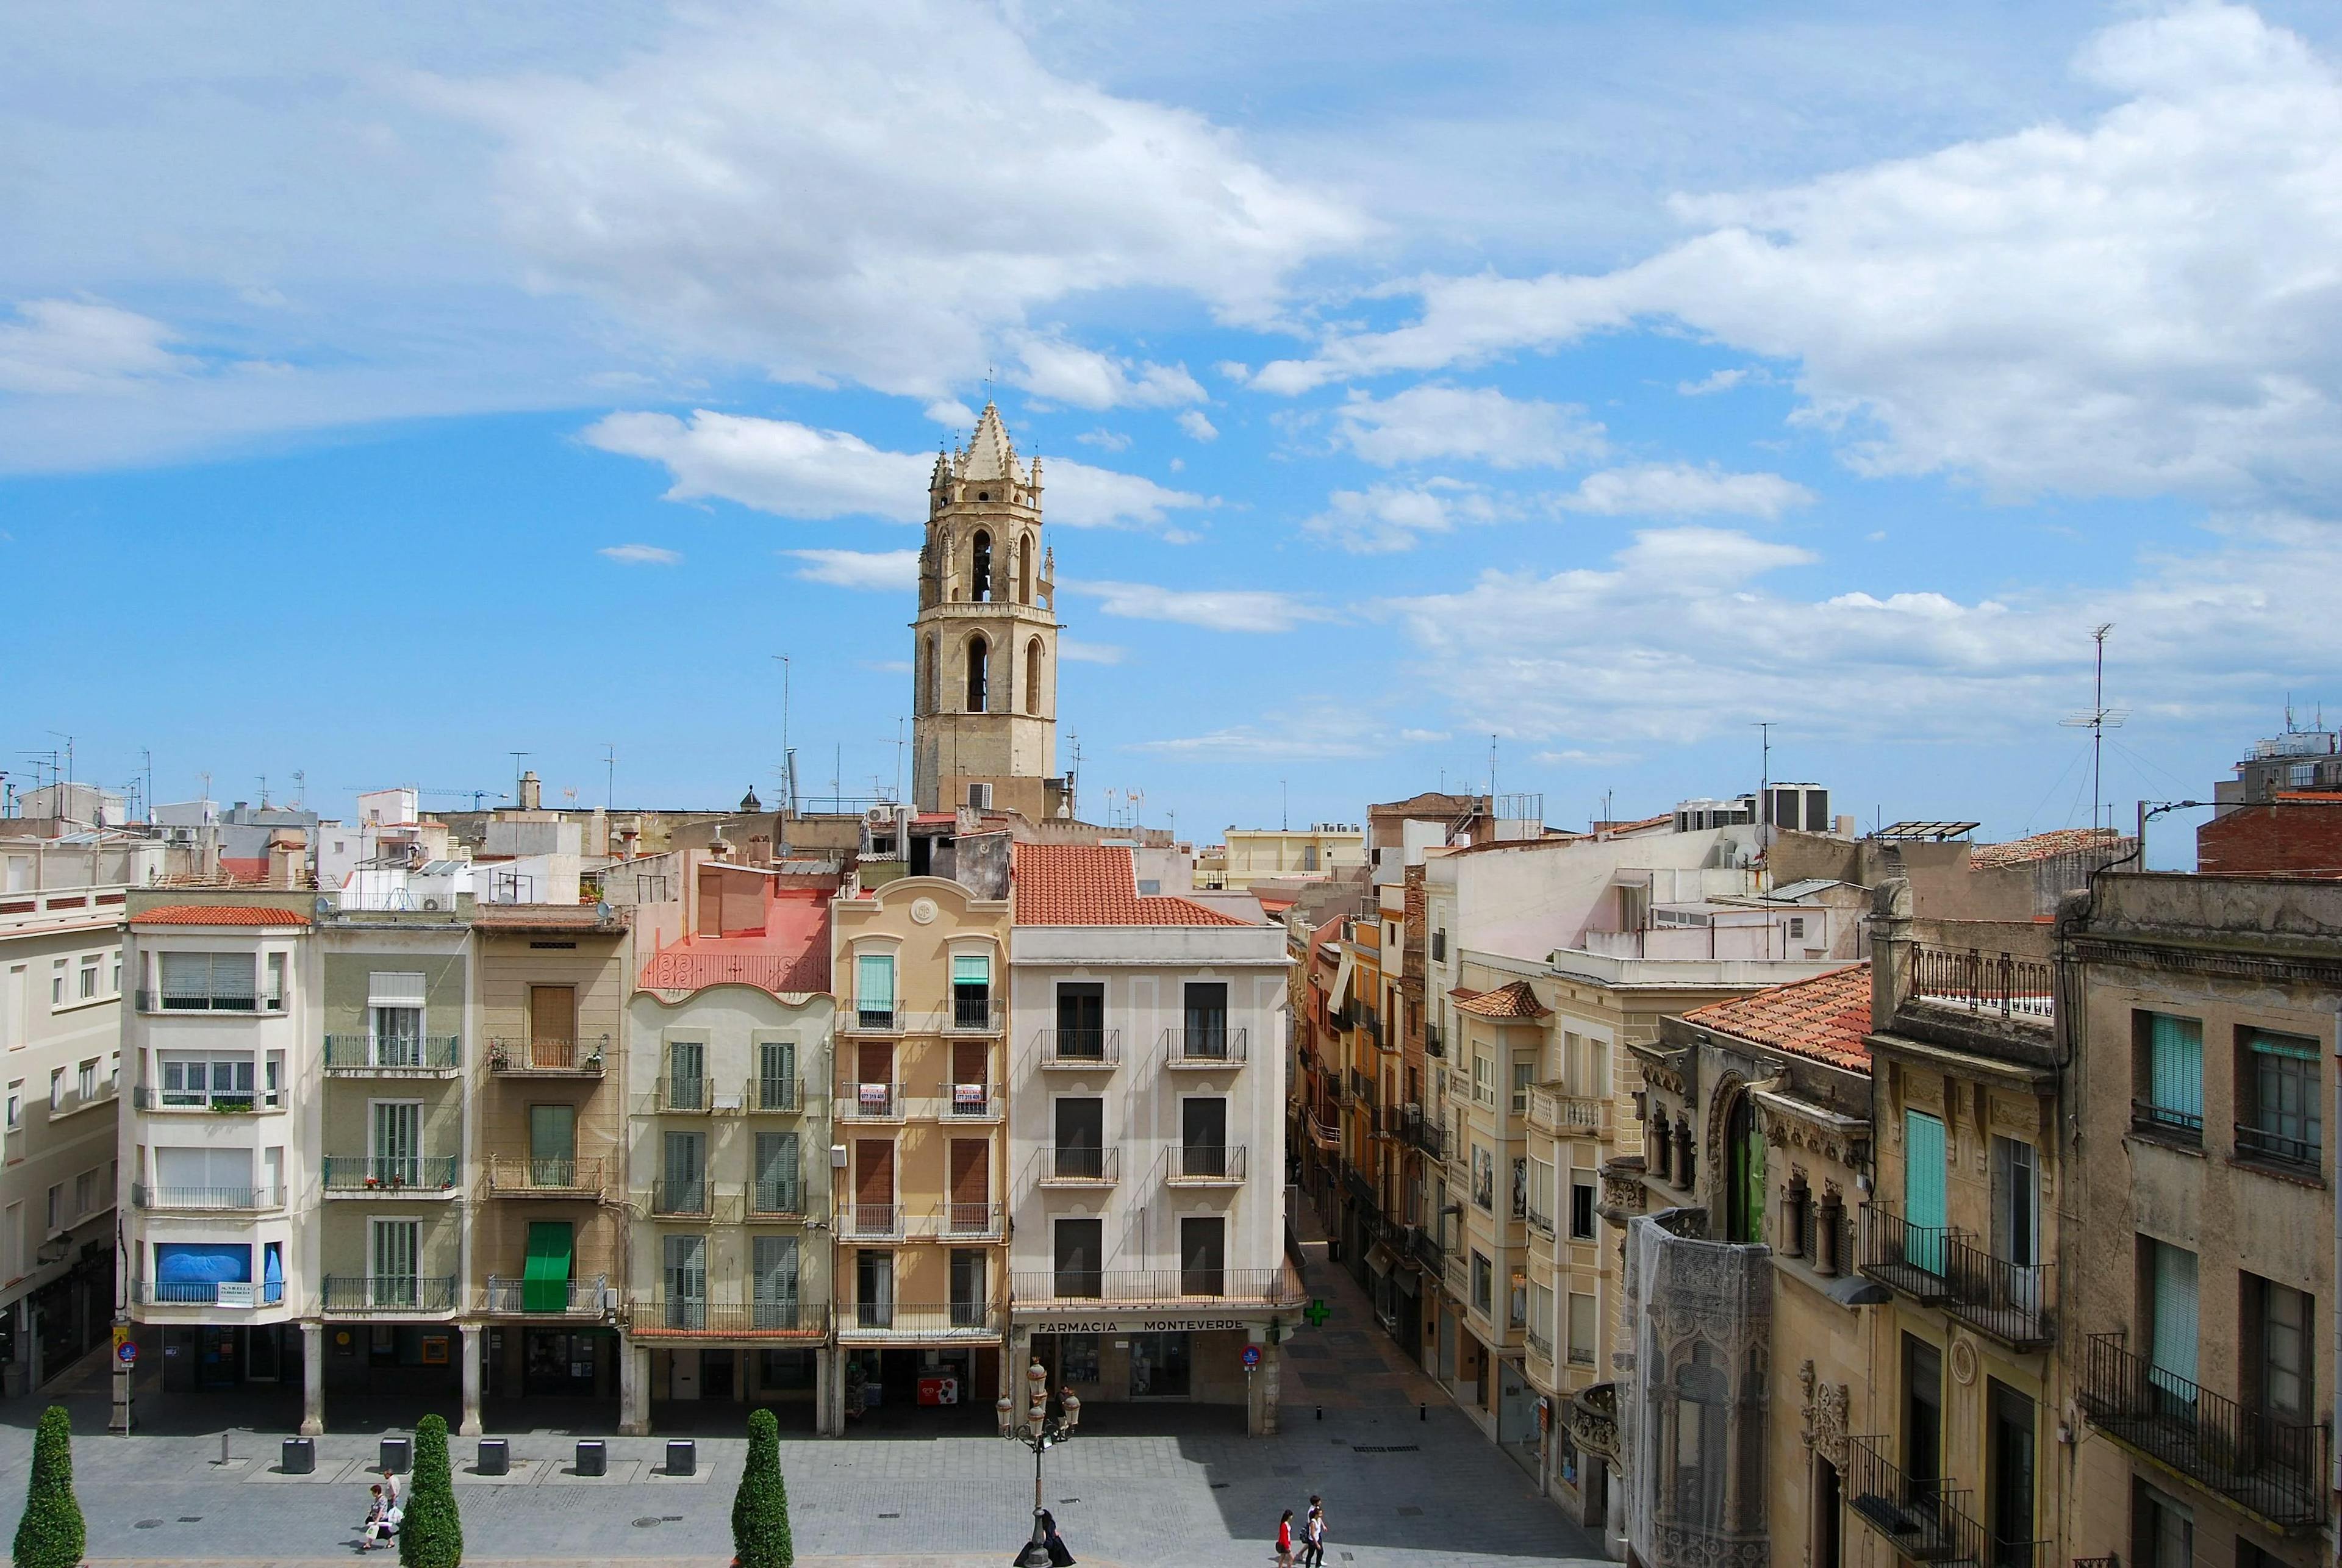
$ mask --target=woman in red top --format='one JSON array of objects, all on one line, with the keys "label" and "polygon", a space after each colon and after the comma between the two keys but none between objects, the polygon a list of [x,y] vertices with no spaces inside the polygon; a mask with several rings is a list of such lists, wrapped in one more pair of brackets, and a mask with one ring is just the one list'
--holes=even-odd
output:
[{"label": "woman in red top", "polygon": [[1289,1508],[1284,1511],[1278,1528],[1276,1542],[1278,1568],[1292,1568],[1293,1555],[1292,1523],[1293,1512]]}]

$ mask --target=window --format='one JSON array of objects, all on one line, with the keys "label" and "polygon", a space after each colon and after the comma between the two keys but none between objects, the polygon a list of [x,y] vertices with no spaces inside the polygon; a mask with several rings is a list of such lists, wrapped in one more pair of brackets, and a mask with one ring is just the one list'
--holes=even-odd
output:
[{"label": "window", "polygon": [[565,1187],[575,1184],[575,1106],[565,1104],[533,1104],[528,1107],[529,1164],[527,1183],[532,1186]]},{"label": "window", "polygon": [[697,1329],[706,1327],[706,1240],[703,1235],[669,1235],[663,1239],[664,1282],[666,1299],[666,1325],[676,1329]]},{"label": "window", "polygon": [[988,644],[981,634],[970,637],[966,644],[965,711],[980,714],[988,711]]},{"label": "window", "polygon": [[1992,1253],[1996,1258],[2028,1271],[2040,1263],[2039,1206],[2040,1183],[2037,1152],[2032,1144],[1996,1135],[1992,1140]]},{"label": "window", "polygon": [[93,957],[83,960],[79,972],[79,999],[87,1000],[96,997],[99,969],[97,958]]},{"label": "window", "polygon": [[[2033,1400],[1995,1380],[1987,1379],[1987,1489],[1992,1534],[2000,1543],[2026,1543],[2036,1539],[2037,1415]],[[2030,1553],[2000,1555],[2009,1563],[2030,1560]]]},{"label": "window", "polygon": [[1529,1186],[1526,1207],[1526,1218],[1531,1226],[1551,1233],[1553,1223],[1556,1171],[1550,1162],[1531,1158],[1529,1171]]},{"label": "window", "polygon": [[388,1186],[419,1187],[423,1180],[422,1127],[423,1109],[421,1101],[375,1101],[370,1103],[368,1163],[365,1174],[369,1183]]},{"label": "window", "polygon": [[2238,1155],[2311,1170],[2319,1168],[2322,1159],[2322,1114],[2318,1041],[2249,1028],[2239,1031],[2240,1090],[2246,1118],[2236,1125]]},{"label": "window", "polygon": [[2192,1420],[2196,1409],[2198,1333],[2197,1262],[2195,1253],[2143,1236],[2139,1243],[2146,1251],[2147,1315],[2149,1367],[2147,1378],[2167,1414]]},{"label": "window", "polygon": [[1597,1207],[1596,1181],[1592,1172],[1573,1171],[1571,1181],[1570,1233],[1572,1240],[1589,1241],[1595,1239]]},{"label": "window", "polygon": [[93,1169],[80,1174],[75,1177],[75,1207],[77,1214],[87,1214],[98,1211],[97,1190],[98,1173]]},{"label": "window", "polygon": [[254,961],[250,954],[166,952],[158,954],[160,975],[159,1011],[255,1011],[258,1005]]},{"label": "window", "polygon": [[1476,1053],[1473,1062],[1473,1097],[1476,1103],[1492,1106],[1495,1103],[1495,1077],[1493,1059],[1486,1055]]},{"label": "window", "polygon": [[986,1328],[989,1311],[986,1252],[977,1248],[954,1248],[949,1254],[949,1310],[952,1325],[956,1328]]},{"label": "window", "polygon": [[78,1098],[85,1102],[95,1098],[98,1091],[97,1069],[98,1062],[95,1058],[80,1063],[78,1070]]},{"label": "window", "polygon": [[45,1223],[48,1232],[54,1233],[64,1227],[63,1207],[64,1193],[62,1183],[49,1185],[47,1189],[45,1203]]},{"label": "window", "polygon": [[1179,1223],[1181,1276],[1181,1295],[1215,1297],[1226,1293],[1226,1264],[1225,1220],[1219,1216],[1184,1216]]},{"label": "window", "polygon": [[2289,787],[2301,788],[2314,787],[2317,781],[2317,764],[2298,763],[2287,765],[2287,780]]},{"label": "window", "polygon": [[1806,934],[1806,919],[1801,916],[1791,916],[1787,923],[1787,934],[1791,940],[1802,940]]},{"label": "window", "polygon": [[2305,1423],[2311,1422],[2314,1355],[2312,1332],[2312,1298],[2304,1293],[2254,1275],[2244,1274],[2249,1390],[2259,1411],[2281,1422]]},{"label": "window", "polygon": [[1106,1174],[1103,1130],[1105,1099],[1092,1096],[1057,1098],[1054,1104],[1053,1174],[1062,1178],[1101,1180]]},{"label": "window", "polygon": [[1765,1139],[1756,1124],[1754,1096],[1744,1091],[1736,1097],[1727,1114],[1726,1134],[1728,1164],[1726,1201],[1727,1239],[1735,1243],[1754,1244],[1762,1243],[1767,1189]]},{"label": "window", "polygon": [[1228,1053],[1227,1001],[1228,986],[1224,983],[1186,983],[1183,992],[1184,1056],[1190,1057],[1225,1058]]},{"label": "window", "polygon": [[420,1304],[418,1289],[420,1267],[420,1221],[403,1219],[375,1219],[371,1222],[367,1293],[368,1304],[378,1306],[415,1306]]},{"label": "window", "polygon": [[1525,1327],[1527,1320],[1527,1284],[1525,1273],[1516,1272],[1512,1274],[1509,1284],[1507,1326],[1517,1329]]},{"label": "window", "polygon": [[1094,1299],[1102,1294],[1103,1220],[1093,1218],[1065,1218],[1055,1221],[1053,1294],[1058,1298]]},{"label": "window", "polygon": [[706,1173],[706,1134],[698,1131],[682,1132],[668,1131],[663,1134],[662,1183],[658,1197],[657,1212],[683,1215],[697,1215],[708,1213]]},{"label": "window", "polygon": [[1571,1293],[1567,1300],[1568,1325],[1568,1359],[1573,1364],[1590,1365],[1595,1363],[1596,1350],[1596,1298],[1594,1294]]},{"label": "window", "polygon": [[2140,1061],[2137,1082],[2142,1094],[2134,1098],[2134,1126],[2138,1130],[2190,1143],[2200,1143],[2203,1121],[2202,1082],[2202,1025],[2197,1020],[2155,1013],[2135,1014]]},{"label": "window", "polygon": [[1947,1217],[1946,1129],[1942,1119],[1916,1111],[1907,1111],[1905,1124],[1904,1219],[1903,1253],[1907,1263],[1933,1275],[1945,1272]]},{"label": "window", "polygon": [[1937,1346],[1907,1333],[1903,1340],[1904,1402],[1903,1470],[1912,1483],[1932,1483],[1943,1479],[1943,1394],[1942,1353]]},{"label": "window", "polygon": [[5,1104],[5,1130],[12,1132],[18,1130],[22,1124],[22,1100],[23,1080],[17,1080],[9,1084]]},{"label": "window", "polygon": [[1528,1089],[1535,1077],[1536,1064],[1534,1058],[1515,1060],[1511,1065],[1510,1103],[1512,1113],[1516,1115],[1525,1115],[1526,1112]]},{"label": "window", "polygon": [[2192,1510],[2142,1480],[2134,1480],[2132,1560],[2137,1568],[2194,1568]]},{"label": "window", "polygon": [[1485,1212],[1493,1213],[1494,1158],[1489,1150],[1476,1144],[1472,1146],[1471,1174],[1473,1203]]},{"label": "window", "polygon": [[893,954],[861,954],[856,956],[856,1005],[858,1024],[865,1028],[891,1028],[894,1013],[895,959]]},{"label": "window", "polygon": [[118,1090],[120,1083],[121,1070],[121,1053],[117,1050],[110,1054],[108,1066],[108,1079],[110,1086]]},{"label": "window", "polygon": [[286,1004],[286,954],[279,950],[266,954],[267,986],[265,994],[265,1006],[271,1011],[283,1010]]},{"label": "window", "polygon": [[65,1071],[62,1066],[52,1070],[49,1091],[49,1107],[54,1112],[62,1109],[65,1099]]},{"label": "window", "polygon": [[111,972],[111,981],[109,994],[117,996],[121,994],[122,966],[121,958],[117,955],[112,960]]},{"label": "window", "polygon": [[51,995],[53,1008],[64,1005],[65,998],[66,974],[66,961],[63,959],[53,960]]},{"label": "window", "polygon": [[953,1026],[963,1029],[983,1029],[990,1023],[990,988],[991,970],[989,954],[982,953],[956,953],[952,957]]},{"label": "window", "polygon": [[971,537],[971,601],[978,603],[989,602],[993,597],[993,545],[989,533],[979,529]]},{"label": "window", "polygon": [[1036,637],[1028,641],[1025,675],[1025,708],[1027,715],[1039,715],[1041,709],[1040,694],[1042,684],[1043,650],[1040,640]]},{"label": "window", "polygon": [[793,1236],[757,1235],[752,1242],[751,1298],[754,1327],[772,1329],[792,1329],[799,1326],[799,1238]]},{"label": "window", "polygon": [[165,1052],[159,1061],[163,1077],[161,1102],[165,1107],[201,1107],[251,1110],[255,1104],[255,1065],[251,1055],[213,1056]]},{"label": "window", "polygon": [[1554,1292],[1543,1283],[1534,1283],[1530,1286],[1528,1335],[1531,1349],[1550,1360],[1553,1353],[1554,1315]]},{"label": "window", "polygon": [[763,1214],[800,1213],[802,1202],[798,1134],[792,1132],[756,1134],[754,1148],[752,1213]]},{"label": "window", "polygon": [[697,1038],[670,1038],[667,1043],[667,1063],[663,1083],[667,1108],[682,1111],[696,1111],[709,1107],[706,1064],[706,1042]]},{"label": "window", "polygon": [[1493,1301],[1493,1269],[1490,1260],[1476,1251],[1471,1253],[1473,1307],[1485,1317],[1491,1315]]},{"label": "window", "polygon": [[1057,1056],[1103,1060],[1105,1054],[1104,984],[1096,982],[1060,983],[1056,991],[1056,1047]]}]

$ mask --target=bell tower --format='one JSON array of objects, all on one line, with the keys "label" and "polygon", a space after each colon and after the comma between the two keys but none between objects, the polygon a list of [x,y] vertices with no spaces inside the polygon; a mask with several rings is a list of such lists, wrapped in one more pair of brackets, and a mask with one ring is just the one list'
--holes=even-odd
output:
[{"label": "bell tower", "polygon": [[914,804],[922,811],[950,810],[973,804],[1016,810],[1036,821],[1069,812],[1072,781],[1054,776],[1058,625],[1054,611],[1053,557],[1042,540],[1040,460],[1021,465],[996,407],[987,402],[966,447],[937,455],[930,484],[930,510],[920,555],[914,656]]}]

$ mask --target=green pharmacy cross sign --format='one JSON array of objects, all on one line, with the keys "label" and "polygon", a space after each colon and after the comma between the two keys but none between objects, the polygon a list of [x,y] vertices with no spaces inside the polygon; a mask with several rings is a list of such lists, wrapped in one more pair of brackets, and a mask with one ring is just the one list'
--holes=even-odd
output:
[{"label": "green pharmacy cross sign", "polygon": [[1331,1311],[1322,1298],[1315,1298],[1301,1314],[1315,1327],[1321,1327],[1331,1315]]}]

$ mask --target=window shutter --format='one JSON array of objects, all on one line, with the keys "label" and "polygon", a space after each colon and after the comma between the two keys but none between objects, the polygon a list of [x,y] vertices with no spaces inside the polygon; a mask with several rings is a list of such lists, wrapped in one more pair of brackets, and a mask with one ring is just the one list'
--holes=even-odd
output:
[{"label": "window shutter", "polygon": [[257,994],[253,957],[247,954],[215,954],[210,956],[210,989],[213,995],[220,997],[252,998]]},{"label": "window shutter", "polygon": [[210,971],[208,954],[179,952],[165,952],[159,954],[162,987],[165,994],[182,996],[205,994],[208,990]]},{"label": "window shutter", "polygon": [[2153,1315],[2150,1348],[2150,1379],[2170,1393],[2193,1400],[2192,1389],[2179,1388],[2178,1382],[2192,1385],[2197,1381],[2198,1322],[2197,1303],[2197,1258],[2194,1253],[2162,1243],[2153,1243]]},{"label": "window shutter", "polygon": [[990,964],[988,955],[982,954],[959,954],[953,956],[953,982],[955,985],[988,985],[990,979]]},{"label": "window shutter", "polygon": [[857,958],[856,1003],[858,1010],[884,1012],[892,1011],[894,989],[894,962],[891,954],[861,954]]},{"label": "window shutter", "polygon": [[425,975],[419,972],[372,972],[368,978],[368,1006],[373,1007],[423,1007],[425,1004]]},{"label": "window shutter", "polygon": [[2201,1119],[2202,1111],[2202,1035],[2200,1021],[2163,1014],[2150,1014],[2150,1100],[2155,1106]]},{"label": "window shutter", "polygon": [[1947,1222],[1946,1168],[1947,1148],[1945,1124],[1940,1119],[1917,1112],[1906,1112],[1905,1203],[1907,1223],[1926,1229],[1941,1229]]}]

